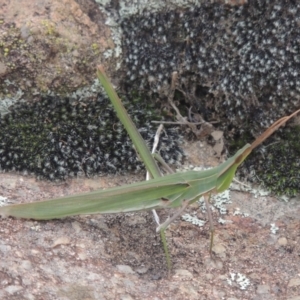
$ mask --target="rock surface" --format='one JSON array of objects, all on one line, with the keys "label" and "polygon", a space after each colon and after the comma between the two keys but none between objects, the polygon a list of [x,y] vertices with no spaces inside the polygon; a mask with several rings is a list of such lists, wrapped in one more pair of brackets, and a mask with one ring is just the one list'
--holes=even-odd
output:
[{"label": "rock surface", "polygon": [[[259,196],[235,190],[231,196],[232,203],[226,206],[227,214],[221,217],[226,221],[223,226],[216,222],[215,251],[218,255],[210,257],[208,226],[198,227],[178,219],[166,232],[173,263],[173,269],[168,276],[164,255],[159,237],[156,233],[152,215],[148,212],[111,215],[80,216],[44,222],[28,221],[13,219],[0,219],[0,299],[53,299],[57,300],[76,299],[206,299],[279,299],[300,300],[299,268],[300,262],[299,216],[300,210],[299,202],[286,204],[268,196]],[[48,0],[11,0],[0,4],[0,92],[3,99],[19,99],[22,93],[27,92],[30,97],[36,92],[55,89],[63,93],[72,91],[94,80],[95,65],[103,59],[105,52],[114,48],[109,29],[105,24],[105,16],[96,9],[93,1]],[[142,177],[103,177],[96,179],[77,178],[60,184],[45,182],[16,174],[0,173],[0,195],[15,203],[28,202],[109,187],[142,180]],[[209,156],[204,156],[212,150],[197,143],[194,152],[191,143],[187,152],[191,155],[189,163],[207,166],[220,163]],[[206,218],[195,206],[188,209],[188,213]],[[275,223],[278,232],[274,234],[270,232],[270,223]],[[160,212],[161,219],[166,218],[169,212]],[[220,216],[214,210],[214,221]],[[237,210],[249,215],[236,214]]]},{"label": "rock surface", "polygon": [[[299,220],[300,206],[295,204],[291,207],[269,196],[259,196],[239,191],[231,191],[232,203],[227,205],[227,214],[221,216],[228,221],[223,225],[217,224],[218,212],[214,210],[215,234],[215,249],[219,253],[210,259],[208,226],[198,227],[178,219],[169,228],[166,232],[174,269],[168,275],[164,255],[159,237],[155,232],[156,225],[150,212],[107,215],[80,216],[42,222],[20,220],[9,218],[0,220],[0,299],[42,299],[46,300],[87,299],[217,299],[296,299],[300,298],[299,269]],[[67,181],[58,185],[15,174],[0,174],[0,194],[14,203],[33,201],[143,180],[141,177],[126,176],[89,179],[80,178]],[[186,163],[197,162],[201,165],[209,163],[218,164],[212,157],[205,157],[204,153],[208,153],[207,146],[202,145],[201,161],[195,150],[199,148],[199,143],[189,144],[189,153],[194,153],[194,157]],[[206,219],[196,205],[188,209],[187,213]],[[275,223],[279,231],[275,235],[270,232],[270,222]],[[236,207],[242,212],[249,213],[249,216],[235,215]],[[286,237],[287,244],[278,245],[277,239]],[[170,211],[159,211],[162,220],[166,218]],[[6,182],[14,182],[14,187],[6,186]]]},{"label": "rock surface", "polygon": [[20,99],[20,94],[24,93],[27,99],[32,99],[36,94],[50,90],[61,94],[69,93],[83,86],[91,83],[95,78],[95,69],[97,64],[105,63],[104,56],[105,51],[110,50],[114,48],[110,30],[105,24],[106,17],[92,0],[85,1],[61,0],[47,1],[35,0],[31,1],[21,0],[2,1],[0,5],[0,74],[1,78],[0,85],[0,98],[12,101]]}]

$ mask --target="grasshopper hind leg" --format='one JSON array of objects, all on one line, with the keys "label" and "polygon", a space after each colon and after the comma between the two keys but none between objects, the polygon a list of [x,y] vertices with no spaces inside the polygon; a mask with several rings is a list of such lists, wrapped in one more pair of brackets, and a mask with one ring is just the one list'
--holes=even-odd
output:
[{"label": "grasshopper hind leg", "polygon": [[206,208],[208,220],[209,220],[210,239],[210,247],[209,249],[210,255],[212,258],[212,254],[213,242],[215,228],[214,227],[212,215],[209,203],[211,198],[211,192],[208,197],[208,199],[206,195],[204,195],[204,200]]}]

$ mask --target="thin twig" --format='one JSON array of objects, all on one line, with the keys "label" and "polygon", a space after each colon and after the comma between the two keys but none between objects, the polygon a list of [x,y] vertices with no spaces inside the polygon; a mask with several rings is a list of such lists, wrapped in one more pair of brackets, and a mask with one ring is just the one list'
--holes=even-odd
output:
[{"label": "thin twig", "polygon": [[[159,140],[159,138],[163,129],[163,125],[161,124],[158,128],[155,135],[154,140],[154,141],[151,153],[154,154],[158,146]],[[160,220],[158,215],[155,209],[152,209],[152,212],[154,216],[154,218],[157,224],[160,226]],[[146,179],[147,180],[151,179],[150,178],[150,175],[148,171],[147,170]]]},{"label": "thin twig", "polygon": [[183,122],[182,120],[182,122],[178,121],[177,122],[167,121],[150,121],[153,123],[158,123],[165,124],[184,125],[191,124],[200,125],[204,123],[204,122],[193,123],[186,121]]},{"label": "thin twig", "polygon": [[267,148],[276,144],[280,143],[282,141],[276,141],[274,142],[269,144],[263,147]]},{"label": "thin twig", "polygon": [[237,183],[242,185],[251,189],[251,186],[244,183],[240,181],[235,178],[233,178],[233,181],[237,182]]},{"label": "thin twig", "polygon": [[182,121],[183,122],[177,121],[174,122],[170,121],[150,121],[153,123],[165,124],[184,125],[200,125],[205,123],[216,124],[221,122],[219,121],[212,121],[208,122],[204,121],[200,122],[196,122]]},{"label": "thin twig", "polygon": [[[188,118],[191,123],[192,121],[192,117],[191,112],[192,114],[192,105],[188,110]],[[203,124],[203,121],[202,122]]]},{"label": "thin twig", "polygon": [[[163,129],[163,125],[161,124],[158,128],[155,135],[151,153],[154,154],[158,146],[159,140],[159,138]],[[150,176],[149,172],[147,172],[146,176],[146,180],[149,180]]]},{"label": "thin twig", "polygon": [[172,78],[170,90],[168,97],[168,101],[169,103],[176,113],[176,117],[178,121],[179,122],[189,126],[193,133],[198,137],[202,137],[206,136],[212,132],[213,130],[213,125],[210,123],[205,121],[200,123],[202,125],[200,129],[197,128],[197,124],[196,123],[188,122],[181,114],[179,110],[173,102],[175,90],[177,85],[178,77],[178,71],[177,73],[176,71],[172,73]]}]

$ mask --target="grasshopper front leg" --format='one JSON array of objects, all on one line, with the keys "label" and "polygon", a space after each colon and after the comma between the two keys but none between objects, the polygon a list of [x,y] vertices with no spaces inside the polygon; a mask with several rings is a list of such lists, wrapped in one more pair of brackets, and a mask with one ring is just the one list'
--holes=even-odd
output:
[{"label": "grasshopper front leg", "polygon": [[[164,237],[164,232],[169,225],[179,216],[182,214],[187,207],[191,201],[183,200],[182,206],[173,216],[169,218],[162,224],[157,227],[156,232],[160,232]],[[206,197],[208,196],[204,195],[203,194],[205,204],[206,206],[207,213],[207,217],[209,221],[210,229],[210,245],[209,250],[211,257],[212,255],[213,240],[214,234],[214,227],[213,220],[210,207],[209,204],[211,197],[211,193],[209,193],[208,200]],[[155,153],[153,156],[163,167],[166,170],[171,173],[175,173],[174,172],[163,159],[159,154]],[[165,250],[166,254],[168,253]]]},{"label": "grasshopper front leg", "polygon": [[157,227],[156,232],[164,231],[176,218],[182,214],[189,204],[190,202],[188,200],[184,200],[181,207],[174,215],[170,217],[162,224]]},{"label": "grasshopper front leg", "polygon": [[188,205],[189,203],[188,201],[184,201],[182,206],[172,217],[167,219],[164,223],[159,225],[156,230],[156,232],[160,232],[161,238],[163,245],[164,250],[166,257],[168,268],[170,270],[172,265],[171,262],[171,260],[169,254],[166,238],[165,233],[166,228],[180,215],[181,215]]}]

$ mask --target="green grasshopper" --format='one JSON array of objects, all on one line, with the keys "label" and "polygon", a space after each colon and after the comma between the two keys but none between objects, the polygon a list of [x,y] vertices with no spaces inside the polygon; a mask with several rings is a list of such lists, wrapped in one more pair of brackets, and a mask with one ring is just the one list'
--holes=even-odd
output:
[{"label": "green grasshopper", "polygon": [[[0,207],[0,215],[39,220],[46,220],[84,214],[111,213],[129,212],[152,209],[173,208],[180,207],[179,213],[175,214],[175,216],[179,215],[188,205],[198,200],[200,196],[206,196],[212,193],[220,193],[227,189],[231,183],[238,167],[247,157],[252,151],[256,147],[272,134],[276,130],[297,114],[300,110],[298,110],[289,116],[284,117],[278,120],[251,144],[247,144],[233,156],[223,163],[218,166],[208,170],[202,171],[190,171],[182,173],[178,173],[162,176],[156,162],[126,111],[108,79],[103,69],[100,65],[97,72],[98,78],[104,87],[116,110],[119,118],[124,125],[132,140],[141,158],[152,177],[149,181],[145,181],[104,190],[99,190],[79,195],[75,195],[44,201],[30,203],[10,205]],[[167,259],[168,266],[170,269],[170,261],[166,246],[164,231],[174,217],[159,226]]]}]

